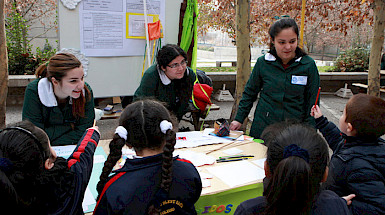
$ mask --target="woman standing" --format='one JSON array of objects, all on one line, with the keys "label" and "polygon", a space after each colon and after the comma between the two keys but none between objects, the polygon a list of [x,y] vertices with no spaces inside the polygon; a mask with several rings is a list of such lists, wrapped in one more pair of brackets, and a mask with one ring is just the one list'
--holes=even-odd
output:
[{"label": "woman standing", "polygon": [[22,116],[23,120],[27,119],[37,126],[43,129],[48,135],[52,146],[62,145],[76,144],[82,136],[84,132],[87,128],[92,127],[95,116],[93,95],[91,87],[84,81],[84,72],[80,61],[74,55],[67,53],[59,53],[50,58],[48,62],[39,66],[36,72],[37,79],[30,83],[26,89],[24,100]]},{"label": "woman standing", "polygon": [[298,45],[299,28],[293,18],[285,18],[277,21],[270,27],[269,34],[271,39],[270,50],[267,54],[259,58],[256,63],[245,87],[235,120],[231,124],[230,129],[234,130],[238,130],[249,113],[260,92],[260,97],[256,109],[250,133],[254,138],[259,138],[265,127],[273,123],[283,121],[286,119],[296,119],[300,121],[315,125],[314,119],[310,115],[310,110],[315,102],[319,86],[319,76],[317,67],[313,59],[306,54]]},{"label": "woman standing", "polygon": [[157,55],[157,64],[153,65],[146,70],[142,78],[141,82],[134,95],[134,101],[145,98],[153,98],[166,103],[168,109],[176,115],[179,121],[183,116],[183,115],[189,111],[189,103],[191,98],[194,81],[196,80],[196,76],[191,68],[187,67],[187,56],[183,49],[176,45],[171,44],[167,44],[160,49]]}]

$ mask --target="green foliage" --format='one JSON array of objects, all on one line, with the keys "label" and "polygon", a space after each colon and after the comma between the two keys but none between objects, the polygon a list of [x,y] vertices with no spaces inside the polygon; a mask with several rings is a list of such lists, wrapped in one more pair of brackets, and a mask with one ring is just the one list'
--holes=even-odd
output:
[{"label": "green foliage", "polygon": [[48,39],[46,39],[44,46],[44,47],[41,51],[40,47],[37,47],[36,50],[36,59],[39,65],[40,64],[44,62],[49,60],[49,58],[53,56],[57,51],[56,49],[52,47],[52,46],[48,41]]},{"label": "green foliage", "polygon": [[332,68],[332,66],[317,66],[317,68],[319,72],[319,73],[326,72],[330,71]]},{"label": "green foliage", "polygon": [[14,13],[10,13],[6,20],[6,38],[7,42],[8,62],[8,70],[10,75],[34,74],[35,71],[39,64],[49,59],[52,55],[56,53],[56,49],[52,48],[47,39],[43,49],[41,50],[39,46],[36,50],[36,56],[32,52],[32,46],[28,38],[28,28],[27,21],[22,16],[14,7],[13,9]]},{"label": "green foliage", "polygon": [[24,74],[25,72],[34,68],[35,64],[33,56],[31,52],[31,47],[27,39],[27,34],[28,28],[27,21],[23,18],[21,14],[20,15],[14,7],[14,13],[9,14],[9,15],[6,19],[6,37],[7,41],[8,61],[8,66],[9,74],[15,75],[18,74]]},{"label": "green foliage", "polygon": [[369,54],[370,54],[368,50],[361,48],[356,48],[348,50],[347,51],[339,55],[335,62],[335,66],[332,67],[330,71],[337,72],[362,72],[368,70],[369,64]]}]

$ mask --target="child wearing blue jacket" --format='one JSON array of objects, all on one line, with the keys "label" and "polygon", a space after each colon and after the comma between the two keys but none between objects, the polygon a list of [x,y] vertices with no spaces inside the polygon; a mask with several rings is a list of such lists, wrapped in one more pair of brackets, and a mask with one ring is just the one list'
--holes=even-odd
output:
[{"label": "child wearing blue jacket", "polygon": [[340,196],[342,196],[352,193],[356,195],[350,206],[350,211],[354,214],[385,214],[385,141],[379,137],[385,133],[385,101],[377,97],[364,94],[358,94],[350,98],[339,121],[339,130],[334,123],[328,121],[322,114],[318,105],[312,108],[311,114],[316,120],[316,126],[326,139],[330,147],[333,151],[330,166],[329,176],[325,187],[334,191]]},{"label": "child wearing blue jacket", "polygon": [[[194,204],[200,197],[202,186],[199,174],[194,166],[190,163],[176,157],[172,155],[176,141],[176,136],[174,122],[169,112],[161,103],[150,100],[140,100],[129,105],[125,108],[119,120],[119,125],[110,144],[110,153],[105,163],[97,188],[99,195],[97,205],[94,211],[94,215],[117,214],[135,215],[142,214],[196,214]],[[125,144],[136,151],[135,159],[127,159],[123,167],[113,172],[113,176],[109,176],[117,161],[121,158],[122,152],[122,148]]]},{"label": "child wearing blue jacket", "polygon": [[82,206],[85,191],[91,175],[93,163],[93,156],[100,137],[97,126],[87,129],[78,143],[73,153],[67,160],[61,157],[57,157],[55,152],[51,146],[47,135],[41,128],[34,126],[30,121],[24,121],[0,131],[0,206],[2,210],[14,214],[72,214],[70,215],[84,214]]},{"label": "child wearing blue jacket", "polygon": [[325,181],[328,173],[327,167],[329,159],[328,149],[324,139],[312,128],[300,124],[281,122],[282,123],[269,125],[263,132],[262,137],[267,145],[267,157],[264,166],[266,177],[264,181],[264,192],[262,196],[247,200],[241,203],[237,208],[234,214],[239,215],[264,214],[282,215],[287,214],[302,214],[335,215],[350,214],[347,207],[354,195],[346,196],[342,198],[332,191],[319,189],[321,182]]}]

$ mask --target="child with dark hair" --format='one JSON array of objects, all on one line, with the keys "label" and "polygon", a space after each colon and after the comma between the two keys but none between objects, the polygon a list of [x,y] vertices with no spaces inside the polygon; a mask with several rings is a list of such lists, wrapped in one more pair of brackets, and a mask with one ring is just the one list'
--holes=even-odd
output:
[{"label": "child with dark hair", "polygon": [[349,214],[347,206],[354,195],[341,198],[333,192],[328,190],[320,191],[320,184],[326,179],[328,172],[327,166],[329,159],[328,149],[324,139],[313,129],[300,124],[293,124],[287,123],[288,127],[284,128],[275,124],[269,125],[281,130],[271,131],[266,133],[276,133],[275,137],[269,135],[267,142],[267,158],[265,162],[265,173],[268,180],[267,186],[262,196],[242,202],[236,209],[235,214],[241,215],[258,214],[267,214],[271,215],[286,214],[343,214]]},{"label": "child with dark hair", "polygon": [[193,70],[187,66],[187,55],[184,50],[177,45],[171,44],[167,44],[160,49],[157,54],[157,63],[148,68],[143,75],[140,85],[135,91],[133,100],[136,101],[145,98],[155,99],[160,101],[166,103],[168,109],[176,115],[180,121],[184,114],[190,111],[189,104],[191,97],[194,83],[196,79],[196,76]]},{"label": "child with dark hair", "polygon": [[0,132],[0,205],[2,210],[14,214],[83,214],[82,203],[86,188],[91,175],[93,160],[93,156],[99,140],[98,127],[91,128],[86,131],[72,154],[67,160],[57,156],[50,144],[47,134],[41,129],[35,126],[30,121],[23,121],[5,129]]},{"label": "child with dark hair", "polygon": [[[149,100],[141,100],[128,105],[124,110],[119,120],[119,125],[110,144],[110,153],[105,163],[97,188],[99,193],[98,202],[93,214],[166,214],[190,214],[196,214],[194,203],[199,199],[202,188],[200,177],[195,167],[190,163],[176,157],[172,155],[176,141],[176,134],[174,130],[173,120],[168,111],[161,103]],[[115,171],[113,175],[109,177],[110,174],[117,161],[121,158],[122,152],[122,147],[125,145],[134,149],[136,153],[135,159],[127,159],[123,167]]]},{"label": "child with dark hair", "polygon": [[341,196],[351,193],[357,194],[350,206],[350,211],[354,214],[385,214],[385,141],[379,137],[385,133],[385,101],[377,97],[364,94],[357,94],[350,98],[339,121],[339,130],[334,123],[330,122],[323,116],[319,107],[315,105],[312,109],[311,114],[316,120],[316,125],[319,130],[324,136],[333,152],[331,160],[329,175],[325,187],[332,190]]}]

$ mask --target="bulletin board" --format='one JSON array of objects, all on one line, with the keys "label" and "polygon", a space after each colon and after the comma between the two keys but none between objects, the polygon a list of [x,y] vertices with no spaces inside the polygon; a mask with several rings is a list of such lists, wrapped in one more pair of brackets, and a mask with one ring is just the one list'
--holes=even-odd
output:
[{"label": "bulletin board", "polygon": [[[128,0],[82,0],[72,9],[68,9],[68,5],[63,5],[62,1],[58,0],[59,49],[73,49],[81,51],[85,56],[88,61],[88,71],[85,80],[91,86],[95,98],[133,95],[140,83],[142,74],[146,43],[144,39],[136,39],[137,43],[132,43],[126,50],[130,54],[121,53],[116,56],[94,56],[97,55],[103,55],[103,53],[90,54],[83,52],[85,46],[83,36],[86,31],[80,26],[87,26],[87,18],[91,16],[90,14],[83,15],[82,4],[86,2],[89,4],[93,3],[96,5],[108,2],[118,10],[123,10],[124,13],[127,7],[123,4]],[[164,17],[162,21],[163,32],[162,45],[170,43],[177,44],[178,40],[179,22],[180,7],[183,0],[159,0],[164,2]],[[116,16],[109,14],[98,13],[99,16],[103,16],[113,21]],[[129,39],[134,40],[126,35],[125,30],[124,40]],[[112,29],[118,29],[113,26],[108,25]],[[126,25],[126,20],[124,17],[123,24]],[[138,3],[144,0],[136,0]],[[151,4],[151,0],[146,0]],[[105,46],[110,46],[107,42]],[[147,68],[147,60],[145,66]],[[85,17],[81,19],[78,17]]]}]

